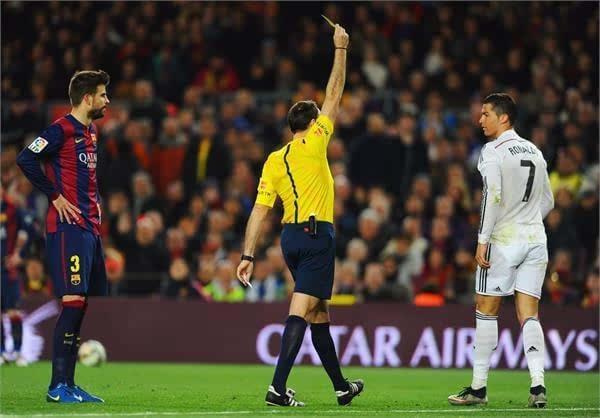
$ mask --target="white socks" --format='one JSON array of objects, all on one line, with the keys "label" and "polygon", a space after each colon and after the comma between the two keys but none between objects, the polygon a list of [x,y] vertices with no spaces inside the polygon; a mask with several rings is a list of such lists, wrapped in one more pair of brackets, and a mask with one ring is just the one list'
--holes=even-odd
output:
[{"label": "white socks", "polygon": [[498,342],[498,331],[497,316],[490,315],[486,315],[476,310],[476,326],[474,347],[473,378],[471,388],[476,390],[481,388],[487,386],[487,382],[491,356],[493,351],[496,347]]},{"label": "white socks", "polygon": [[544,336],[543,331],[538,319],[534,317],[530,317],[525,320],[522,328],[524,351],[526,356],[531,378],[531,388],[540,385],[545,386],[544,381],[544,371],[545,349]]}]

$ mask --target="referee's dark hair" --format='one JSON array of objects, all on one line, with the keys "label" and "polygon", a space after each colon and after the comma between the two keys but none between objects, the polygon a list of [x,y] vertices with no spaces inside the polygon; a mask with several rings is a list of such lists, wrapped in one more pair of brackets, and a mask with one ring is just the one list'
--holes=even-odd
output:
[{"label": "referee's dark hair", "polygon": [[314,101],[310,100],[305,101],[300,101],[294,104],[289,110],[287,118],[290,129],[294,133],[305,130],[307,129],[311,120],[317,119],[319,112],[317,105]]},{"label": "referee's dark hair", "polygon": [[505,114],[508,116],[509,122],[511,126],[515,123],[517,115],[517,107],[515,102],[513,98],[509,95],[505,93],[494,93],[489,95],[483,100],[483,104],[491,104],[493,111],[499,116]]},{"label": "referee's dark hair", "polygon": [[98,85],[108,85],[110,81],[110,76],[105,72],[101,70],[94,71],[90,70],[84,71],[77,71],[72,77],[69,84],[69,90],[68,92],[70,100],[72,106],[77,106],[82,103],[83,97],[87,94],[95,95]]}]

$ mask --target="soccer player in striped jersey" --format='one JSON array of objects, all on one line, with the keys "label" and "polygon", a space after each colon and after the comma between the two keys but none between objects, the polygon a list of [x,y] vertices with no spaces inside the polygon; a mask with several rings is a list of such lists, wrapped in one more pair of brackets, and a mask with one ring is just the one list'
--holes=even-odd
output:
[{"label": "soccer player in striped jersey", "polygon": [[[33,185],[47,195],[50,203],[46,219],[46,246],[49,268],[56,296],[62,299],[62,311],[55,327],[53,347],[52,376],[46,398],[48,402],[68,403],[87,402],[104,402],[99,397],[89,394],[74,383],[74,376],[81,325],[86,311],[88,296],[105,295],[107,286],[103,251],[99,233],[101,217],[96,175],[97,155],[97,130],[92,121],[103,117],[109,103],[106,88],[110,80],[109,75],[102,70],[76,72],[70,80],[69,93],[72,109],[69,114],[56,120],[19,154],[17,163]],[[42,171],[40,163],[45,167]]]},{"label": "soccer player in striped jersey", "polygon": [[[15,362],[16,366],[27,366],[27,360],[21,354],[23,331],[22,315],[19,309],[21,286],[22,288],[21,271],[24,257],[26,252],[32,226],[33,217],[16,206],[6,194],[4,190],[4,185],[0,185],[0,228],[1,276],[0,311],[2,315],[7,315],[10,321],[13,341],[13,351],[16,355]],[[5,353],[5,337],[4,322],[0,315],[0,366],[12,359]]]},{"label": "soccer player in striped jersey", "polygon": [[541,152],[534,144],[518,135],[513,128],[516,117],[516,104],[508,94],[496,93],[484,98],[480,123],[489,142],[482,149],[478,164],[484,187],[476,259],[478,266],[476,273],[476,326],[472,384],[459,393],[448,398],[449,402],[454,405],[487,404],[487,382],[491,355],[498,342],[498,329],[497,320],[502,297],[514,294],[517,316],[522,327],[524,351],[531,377],[529,407],[544,407],[547,401],[544,379],[544,335],[538,316],[538,306],[546,271],[548,256],[543,220],[555,205],[547,172],[547,164]]}]

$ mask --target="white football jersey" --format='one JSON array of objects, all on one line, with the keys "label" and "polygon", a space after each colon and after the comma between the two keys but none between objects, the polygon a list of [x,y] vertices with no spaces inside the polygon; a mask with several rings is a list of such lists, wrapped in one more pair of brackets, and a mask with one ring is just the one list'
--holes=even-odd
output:
[{"label": "white football jersey", "polygon": [[503,133],[496,139],[486,144],[482,149],[478,164],[478,169],[482,175],[483,183],[480,228],[478,238],[479,243],[490,242],[505,245],[517,243],[547,243],[543,220],[554,206],[554,200],[549,181],[546,162],[540,150],[531,142],[521,137],[512,129]]}]

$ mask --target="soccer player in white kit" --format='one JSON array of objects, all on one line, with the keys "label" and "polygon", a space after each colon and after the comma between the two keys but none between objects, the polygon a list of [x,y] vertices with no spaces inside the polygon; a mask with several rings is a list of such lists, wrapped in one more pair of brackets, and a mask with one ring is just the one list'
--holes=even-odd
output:
[{"label": "soccer player in white kit", "polygon": [[457,394],[449,396],[448,401],[454,405],[466,405],[487,404],[487,382],[491,356],[498,343],[498,330],[497,319],[502,297],[514,294],[517,316],[522,328],[524,350],[531,377],[530,395],[528,403],[529,407],[543,407],[547,404],[544,380],[544,335],[538,316],[538,306],[548,261],[546,238],[543,220],[554,206],[554,200],[547,172],[547,164],[541,152],[534,144],[518,135],[513,128],[516,115],[516,104],[508,94],[494,93],[484,99],[479,122],[489,142],[482,149],[478,164],[483,181],[483,190],[480,225],[476,255],[477,266],[476,277],[476,325],[472,384]]}]

